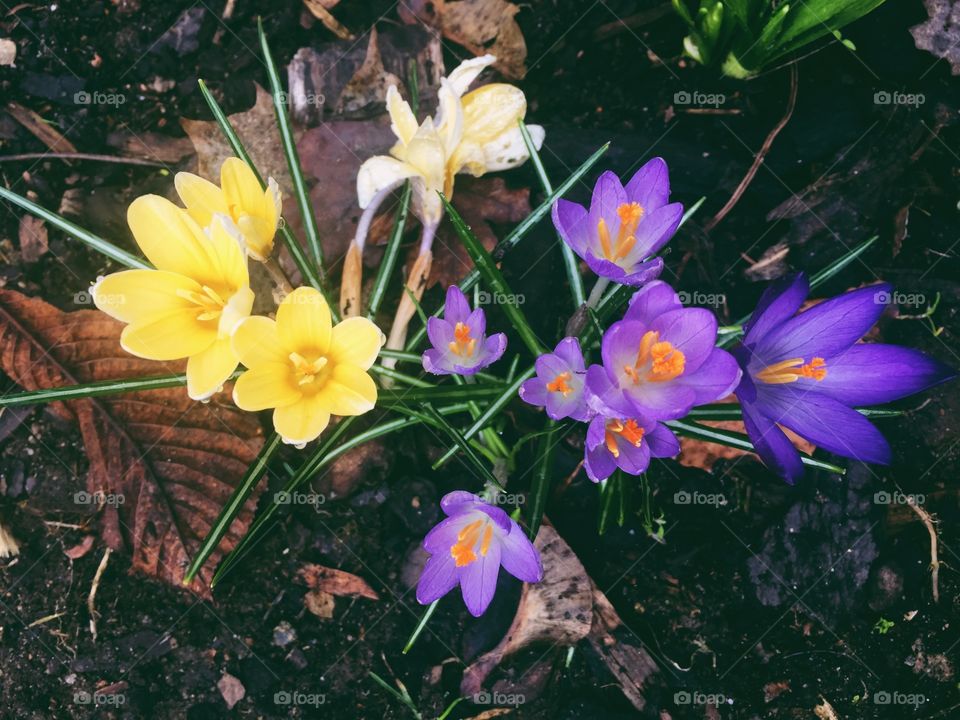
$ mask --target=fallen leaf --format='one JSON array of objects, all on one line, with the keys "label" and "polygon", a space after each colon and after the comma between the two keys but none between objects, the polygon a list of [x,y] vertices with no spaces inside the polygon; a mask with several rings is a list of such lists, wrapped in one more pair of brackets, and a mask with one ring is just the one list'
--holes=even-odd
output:
[{"label": "fallen leaf", "polygon": [[763,688],[764,694],[764,702],[769,703],[774,701],[782,694],[791,690],[790,682],[786,680],[768,682]]},{"label": "fallen leaf", "polygon": [[813,709],[816,716],[821,720],[840,720],[840,719],[832,705],[828,700],[821,696],[820,699],[821,702],[817,705]]},{"label": "fallen leaf", "polygon": [[[708,471],[712,470],[714,464],[721,459],[733,459],[753,453],[719,444],[686,437],[680,437],[681,453],[678,459],[680,464],[689,467],[695,467]],[[745,427],[741,421],[702,421],[703,425],[741,433],[745,433]],[[787,428],[783,428],[784,432],[794,445],[802,452],[810,454],[814,451],[816,446],[792,432]]]},{"label": "fallen leaf", "polygon": [[7,111],[25,128],[38,139],[52,152],[77,153],[77,148],[50,124],[44,121],[41,116],[29,109],[11,100],[7,106]]},{"label": "fallen leaf", "polygon": [[172,137],[159,133],[151,131],[136,133],[123,129],[111,132],[107,137],[106,144],[119,151],[122,156],[144,158],[172,164],[178,163],[184,158],[195,153],[195,147],[188,137]]},{"label": "fallen leaf", "polygon": [[380,52],[376,28],[372,28],[370,34],[366,54],[363,63],[343,89],[336,107],[337,114],[354,113],[364,110],[374,103],[385,103],[387,89],[391,86],[398,86],[402,83],[397,76],[386,71]]},{"label": "fallen leaf", "polygon": [[359,577],[348,572],[312,563],[307,563],[298,570],[297,575],[309,588],[326,592],[334,596],[361,597],[376,601],[379,597],[366,581]]},{"label": "fallen leaf", "polygon": [[[181,586],[187,565],[264,440],[256,416],[215,400],[207,405],[191,401],[182,387],[52,403],[47,407],[62,418],[77,422],[89,460],[87,498],[99,498],[100,534],[108,547],[132,554],[131,570]],[[65,313],[46,303],[9,290],[0,290],[0,368],[25,390],[44,389],[109,379],[153,376],[182,371],[183,363],[158,363],[126,355],[118,343],[122,325],[98,311],[87,310]],[[223,552],[232,549],[248,527],[259,495],[256,490],[190,588],[204,597],[210,597],[208,582]]]},{"label": "fallen leaf", "polygon": [[960,2],[951,2],[951,0],[925,0],[924,3],[929,19],[925,22],[909,28],[916,47],[948,61],[953,75],[960,75]]},{"label": "fallen leaf", "polygon": [[308,10],[313,16],[321,21],[325,27],[340,38],[346,40],[353,40],[355,36],[333,16],[330,10],[338,4],[340,0],[304,0],[304,4]]},{"label": "fallen leaf", "polygon": [[314,615],[322,619],[329,619],[333,617],[335,608],[335,597],[330,593],[320,590],[310,590],[304,597],[304,603],[307,609]]},{"label": "fallen leaf", "polygon": [[459,0],[455,2],[448,0],[410,0],[399,5],[399,13],[402,19],[409,24],[423,22],[438,29],[445,37],[465,47],[477,56],[491,53],[497,57],[496,68],[505,76],[512,79],[522,79],[526,73],[527,47],[520,28],[515,19],[520,7],[506,0]]},{"label": "fallen leaf", "polygon": [[217,686],[227,706],[228,710],[233,708],[237,703],[245,697],[246,693],[245,688],[240,680],[236,677],[228,673],[224,673],[220,680],[218,681]]},{"label": "fallen leaf", "polygon": [[543,579],[540,583],[523,585],[520,601],[512,624],[499,644],[476,660],[465,670],[461,685],[462,694],[469,696],[479,693],[489,675],[505,658],[535,643],[545,643],[557,646],[575,645],[590,633],[592,623],[593,601],[591,582],[582,564],[571,549],[552,527],[545,525],[539,531],[534,545],[540,553],[544,571]]},{"label": "fallen leaf", "polygon": [[20,220],[18,234],[21,256],[24,262],[30,264],[37,262],[41,256],[48,252],[49,246],[47,229],[43,220],[31,215],[24,215]]},{"label": "fallen leaf", "polygon": [[79,559],[85,556],[92,548],[96,539],[94,535],[85,535],[81,542],[76,545],[64,550],[64,554],[69,558],[73,560]]},{"label": "fallen leaf", "polygon": [[0,40],[0,67],[5,66],[14,66],[17,53],[17,44],[12,40],[4,38]]}]

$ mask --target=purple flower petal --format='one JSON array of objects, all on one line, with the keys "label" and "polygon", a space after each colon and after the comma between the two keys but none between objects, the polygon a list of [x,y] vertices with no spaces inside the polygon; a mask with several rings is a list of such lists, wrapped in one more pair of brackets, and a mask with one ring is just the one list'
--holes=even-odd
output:
[{"label": "purple flower petal", "polygon": [[450,362],[447,352],[443,352],[434,348],[425,351],[422,356],[422,364],[426,372],[437,375],[445,375],[454,374],[456,371]]},{"label": "purple flower petal", "polygon": [[636,287],[642,286],[658,278],[661,274],[664,268],[664,262],[662,258],[658,257],[638,264],[632,267],[629,274],[624,275],[620,280],[620,284]]},{"label": "purple flower petal", "polygon": [[512,521],[507,513],[503,509],[482,501],[477,505],[477,509],[485,514],[489,517],[505,532],[509,531]]},{"label": "purple flower petal", "polygon": [[529,404],[540,407],[545,407],[550,394],[546,388],[546,382],[538,377],[534,377],[527,380],[520,386],[518,394],[523,401]]},{"label": "purple flower petal", "polygon": [[804,470],[799,453],[776,423],[760,412],[755,404],[741,401],[745,429],[760,458],[766,466],[792,485],[803,476]]},{"label": "purple flower petal", "polygon": [[815,391],[829,396],[849,406],[887,403],[926,389],[955,377],[957,373],[951,368],[918,350],[883,344],[858,344],[839,354],[828,359],[826,377],[814,385]]},{"label": "purple flower petal", "polygon": [[587,209],[580,205],[563,199],[558,199],[552,209],[552,218],[556,229],[562,240],[569,246],[583,259],[588,247],[596,230],[596,226],[590,226]]},{"label": "purple flower petal", "polygon": [[482,498],[472,493],[465,491],[453,491],[443,496],[440,502],[441,509],[448,515],[458,515],[473,509],[477,505],[483,504]]},{"label": "purple flower petal", "polygon": [[484,355],[482,363],[477,369],[478,370],[483,367],[487,367],[501,358],[505,351],[507,346],[507,336],[503,333],[497,333],[487,338],[484,344]]},{"label": "purple flower petal", "polygon": [[427,331],[428,337],[432,345],[436,348],[447,348],[450,342],[454,341],[454,326],[447,321],[438,317],[430,316],[427,322]]},{"label": "purple flower petal", "polygon": [[675,234],[683,215],[683,206],[678,202],[655,209],[642,219],[637,229],[636,236],[637,241],[631,256],[635,253],[638,260],[649,257],[661,249]]},{"label": "purple flower petal", "polygon": [[521,581],[532,583],[539,582],[543,576],[543,570],[539,554],[522,529],[516,522],[511,521],[510,531],[500,539],[501,551],[500,561],[503,568],[509,573]]},{"label": "purple flower petal", "polygon": [[490,543],[486,556],[479,554],[476,560],[460,568],[460,582],[463,599],[468,611],[475,617],[481,616],[486,610],[493,598],[495,592],[500,566],[501,550],[500,543],[495,541]]},{"label": "purple flower petal", "polygon": [[705,362],[694,372],[689,375],[685,373],[677,381],[695,392],[694,405],[706,404],[724,398],[736,389],[742,378],[742,372],[736,360],[730,353],[718,348],[714,348]]},{"label": "purple flower petal", "polygon": [[601,219],[605,221],[611,238],[616,238],[620,227],[620,221],[617,210],[619,206],[628,202],[627,195],[617,175],[610,171],[605,171],[598,179],[594,189],[588,216],[588,223],[591,230],[591,238],[596,237],[596,242],[591,241],[590,246],[599,247],[599,239],[596,233],[596,229]]},{"label": "purple flower petal", "polygon": [[799,273],[779,279],[764,291],[747,325],[744,343],[748,345],[765,336],[791,318],[798,311],[809,292],[809,286],[805,274]]},{"label": "purple flower petal", "polygon": [[649,283],[632,296],[627,312],[623,319],[627,321],[634,321],[648,326],[660,315],[673,310],[683,309],[683,306],[677,294],[671,286],[662,281],[655,281]]},{"label": "purple flower petal", "polygon": [[458,573],[454,559],[450,556],[449,551],[444,555],[440,554],[432,555],[428,560],[418,582],[416,594],[417,600],[420,604],[427,605],[442,597],[458,583]]},{"label": "purple flower petal", "polygon": [[457,285],[452,285],[447,288],[444,312],[444,318],[451,326],[455,326],[459,322],[465,322],[471,312],[469,304],[464,294]]},{"label": "purple flower petal", "polygon": [[652,457],[660,458],[675,457],[680,453],[680,445],[678,440],[674,434],[667,426],[660,423],[655,423],[651,429],[645,433],[644,441],[648,446]]},{"label": "purple flower petal", "polygon": [[449,554],[451,548],[457,541],[457,536],[465,524],[463,515],[454,515],[444,519],[430,530],[423,540],[423,547],[429,554]]},{"label": "purple flower petal", "polygon": [[657,209],[667,203],[670,193],[669,173],[667,164],[661,157],[655,157],[643,165],[633,176],[627,184],[625,190],[630,202],[637,202],[648,212]]},{"label": "purple flower petal", "polygon": [[618,441],[619,457],[615,458],[617,466],[629,474],[634,475],[638,475],[646,471],[649,466],[650,460],[650,449],[646,441],[646,436],[645,434],[639,446],[635,446],[629,442],[625,441]]},{"label": "purple flower petal", "polygon": [[585,453],[584,468],[589,479],[593,482],[600,482],[607,479],[617,468],[616,464],[613,457],[605,447],[601,446],[593,449],[585,449]]},{"label": "purple flower petal", "polygon": [[476,338],[480,338],[486,334],[486,323],[484,310],[478,307],[469,314],[464,322],[469,329],[472,336]]},{"label": "purple flower petal", "polygon": [[585,372],[585,364],[580,344],[578,339],[574,337],[566,337],[558,343],[554,350],[554,354],[561,358],[574,372]]},{"label": "purple flower petal", "polygon": [[610,416],[628,416],[634,412],[634,406],[628,399],[617,383],[611,379],[605,368],[599,365],[592,365],[587,371],[587,378],[586,382],[588,394],[587,401],[592,410]]},{"label": "purple flower petal", "polygon": [[649,325],[649,330],[659,331],[659,340],[669,342],[684,355],[684,374],[695,372],[711,354],[715,347],[717,328],[716,316],[709,310],[702,308],[686,308],[681,310],[670,311],[661,315]]}]

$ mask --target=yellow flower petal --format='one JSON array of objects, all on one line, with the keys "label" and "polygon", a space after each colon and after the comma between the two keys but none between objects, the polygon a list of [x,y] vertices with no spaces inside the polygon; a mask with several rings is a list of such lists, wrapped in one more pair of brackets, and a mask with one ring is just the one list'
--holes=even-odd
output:
[{"label": "yellow flower petal", "polygon": [[191,356],[188,360],[186,369],[188,394],[191,399],[198,400],[203,400],[208,398],[218,391],[237,367],[238,361],[230,345],[229,337],[215,342],[202,352]]},{"label": "yellow flower petal", "polygon": [[281,344],[287,352],[296,352],[306,357],[326,354],[329,348],[332,331],[331,315],[328,305],[320,292],[311,287],[300,287],[286,297],[279,306],[276,316],[277,328]]},{"label": "yellow flower petal", "polygon": [[358,172],[357,181],[357,190],[359,206],[364,209],[368,206],[375,195],[382,189],[398,183],[405,179],[418,176],[418,169],[392,157],[384,156],[375,156],[365,161]]},{"label": "yellow flower petal", "polygon": [[496,57],[490,54],[479,57],[470,59],[463,62],[449,74],[447,79],[457,94],[461,96],[466,92],[470,84],[478,77],[482,70],[496,62]]},{"label": "yellow flower petal", "polygon": [[360,415],[374,408],[377,397],[377,387],[370,375],[355,366],[340,364],[334,366],[322,389],[315,395],[316,400],[325,411],[335,415],[345,416]]},{"label": "yellow flower petal", "polygon": [[285,350],[281,344],[276,322],[269,318],[262,316],[252,316],[241,322],[234,331],[232,335],[232,346],[241,363],[248,368],[255,369],[272,363],[281,364],[288,363],[289,351]]},{"label": "yellow flower petal", "polygon": [[218,213],[213,219],[207,233],[208,268],[205,277],[196,279],[228,295],[239,289],[249,285],[248,264],[240,231],[229,217]]},{"label": "yellow flower petal", "polygon": [[264,199],[264,190],[251,169],[244,161],[235,157],[226,159],[221,167],[221,188],[232,216],[237,218],[244,214],[263,218],[266,214]]},{"label": "yellow flower petal", "polygon": [[208,242],[201,227],[185,211],[164,198],[156,195],[146,195],[135,199],[128,208],[127,219],[137,244],[147,257],[158,269],[180,274],[201,281],[209,272]]},{"label": "yellow flower petal", "polygon": [[387,89],[386,100],[386,107],[391,120],[391,129],[403,144],[407,144],[416,133],[418,126],[416,119],[408,103],[402,99],[396,87],[392,85]]},{"label": "yellow flower petal", "polygon": [[514,86],[501,83],[495,83],[483,86],[464,95],[461,100],[463,108],[464,118],[463,136],[465,140],[475,141],[482,145],[495,139],[506,131],[517,129],[517,122],[524,117],[526,112],[526,100],[523,92]]},{"label": "yellow flower petal", "polygon": [[[517,166],[529,159],[529,154],[520,131],[519,126],[502,134],[493,140],[483,145],[482,150],[486,172],[492,172],[506,170]],[[544,132],[542,127],[534,125],[528,128],[535,147],[539,149],[543,143]]]},{"label": "yellow flower petal", "polygon": [[271,224],[266,220],[249,215],[243,215],[237,221],[237,226],[242,236],[245,248],[251,257],[261,262],[265,261],[271,254],[273,250],[276,224]]},{"label": "yellow flower petal", "polygon": [[233,396],[235,404],[240,408],[247,411],[257,411],[265,409],[285,406],[300,401],[301,394],[292,382],[290,364],[277,362],[261,365],[242,374],[237,380],[234,386]]},{"label": "yellow flower petal", "polygon": [[181,200],[192,218],[202,226],[209,225],[215,213],[230,214],[223,192],[216,185],[205,179],[193,174],[185,172],[180,172],[175,175],[175,188]]},{"label": "yellow flower petal", "polygon": [[452,88],[448,81],[444,78],[438,93],[437,133],[441,140],[446,154],[449,155],[453,153],[460,142],[464,131],[464,111],[459,97]]},{"label": "yellow flower petal", "polygon": [[363,370],[367,370],[373,365],[381,348],[385,342],[385,336],[375,324],[366,318],[356,317],[351,317],[334,326],[328,356],[334,363],[356,366]]},{"label": "yellow flower petal", "polygon": [[155,315],[141,321],[133,323],[124,328],[121,335],[121,345],[127,352],[140,357],[155,360],[167,360],[180,359],[201,353],[218,340],[216,322],[197,320],[197,307],[169,311],[161,315]]},{"label": "yellow flower petal", "polygon": [[281,436],[285,443],[299,445],[309,442],[317,438],[329,424],[330,414],[322,409],[316,397],[305,397],[296,402],[276,409],[273,414],[273,421],[275,429]]},{"label": "yellow flower petal", "polygon": [[201,286],[193,280],[185,276],[169,272],[153,270],[128,270],[108,275],[97,283],[91,290],[96,307],[116,319],[126,323],[145,320],[151,317],[191,307],[192,303],[177,293],[178,291],[197,292],[201,290]]}]

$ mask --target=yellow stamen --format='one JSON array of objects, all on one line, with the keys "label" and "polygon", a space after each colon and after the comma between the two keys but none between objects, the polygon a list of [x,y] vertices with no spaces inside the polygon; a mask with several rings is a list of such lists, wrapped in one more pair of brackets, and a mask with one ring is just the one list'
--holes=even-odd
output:
[{"label": "yellow stamen", "polygon": [[644,430],[639,426],[635,420],[629,419],[625,422],[615,419],[607,422],[605,429],[605,444],[607,448],[615,458],[619,457],[620,452],[617,440],[618,436],[631,444],[635,447],[640,447],[644,434]]},{"label": "yellow stamen", "polygon": [[685,366],[685,354],[668,341],[660,341],[658,331],[647,331],[641,338],[637,355],[634,365],[625,365],[622,370],[634,384],[639,384],[642,379],[651,382],[662,382],[674,379],[683,373]]},{"label": "yellow stamen", "polygon": [[198,306],[199,311],[196,318],[201,321],[214,320],[220,317],[226,303],[216,291],[208,286],[204,285],[201,292],[179,289],[176,291],[176,295]]},{"label": "yellow stamen", "polygon": [[546,388],[549,392],[560,392],[565,396],[569,394],[572,390],[568,383],[572,376],[570,372],[562,372],[555,377],[553,381],[547,383]]},{"label": "yellow stamen", "polygon": [[450,342],[448,346],[451,352],[458,356],[472,357],[476,349],[476,339],[471,337],[471,327],[459,321],[455,326],[454,333],[455,340]]},{"label": "yellow stamen", "polygon": [[300,386],[311,384],[315,381],[328,362],[327,357],[321,356],[310,362],[300,354],[292,351],[288,356],[294,368],[294,371],[297,382]]},{"label": "yellow stamen", "polygon": [[644,208],[637,202],[619,204],[616,211],[620,220],[620,226],[618,231],[615,245],[611,243],[609,228],[602,217],[598,222],[598,236],[604,257],[613,262],[626,258],[636,244],[636,230],[645,212]]},{"label": "yellow stamen", "polygon": [[768,384],[785,384],[794,382],[802,377],[809,378],[819,382],[826,378],[827,370],[825,360],[820,357],[813,357],[811,362],[805,364],[803,358],[794,358],[782,361],[766,367],[754,375],[755,379]]},{"label": "yellow stamen", "polygon": [[477,560],[475,549],[479,540],[480,544],[479,549],[481,556],[486,556],[493,537],[493,528],[490,522],[482,518],[474,521],[464,527],[457,536],[457,542],[450,548],[451,555],[455,560],[456,567],[463,567]]}]

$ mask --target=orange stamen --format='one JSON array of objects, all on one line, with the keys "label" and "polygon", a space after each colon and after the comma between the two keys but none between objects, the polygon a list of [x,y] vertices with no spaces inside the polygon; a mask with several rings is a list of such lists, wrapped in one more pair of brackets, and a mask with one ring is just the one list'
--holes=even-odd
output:
[{"label": "orange stamen", "polygon": [[634,366],[626,365],[623,369],[625,374],[634,384],[638,384],[643,379],[652,382],[661,382],[673,379],[682,374],[685,368],[685,355],[670,342],[659,340],[659,333],[655,331],[648,331],[642,336]]},{"label": "orange stamen", "polygon": [[605,219],[601,218],[598,222],[598,236],[604,258],[613,262],[626,258],[636,244],[636,230],[645,212],[644,208],[637,202],[619,204],[616,211],[620,220],[620,224],[615,245],[611,241],[611,237]]},{"label": "orange stamen", "polygon": [[470,357],[474,354],[476,347],[476,339],[471,337],[471,328],[464,323],[458,322],[455,327],[454,332],[455,340],[448,344],[449,349],[456,355]]},{"label": "orange stamen", "polygon": [[451,555],[455,560],[456,567],[462,567],[468,565],[477,559],[474,549],[481,533],[482,527],[484,523],[483,519],[478,519],[463,528],[458,535],[457,542],[451,548]]},{"label": "orange stamen", "polygon": [[794,382],[803,377],[812,379],[818,382],[826,378],[827,370],[825,360],[820,357],[813,357],[811,362],[805,364],[803,358],[794,358],[782,361],[766,367],[754,375],[755,379],[768,384],[785,384]]},{"label": "orange stamen", "polygon": [[572,376],[570,372],[562,372],[555,377],[553,381],[547,383],[546,388],[549,392],[560,392],[565,396],[569,394],[572,390],[568,383]]},{"label": "orange stamen", "polygon": [[625,422],[615,419],[607,422],[605,429],[605,444],[607,448],[614,457],[618,459],[620,452],[617,439],[618,436],[631,444],[635,447],[640,447],[644,434],[644,430],[639,426],[635,420],[629,419]]}]

